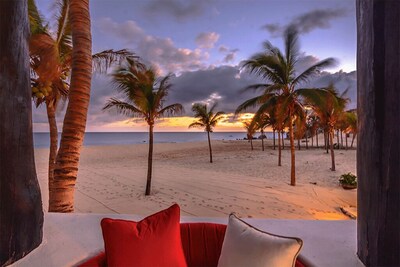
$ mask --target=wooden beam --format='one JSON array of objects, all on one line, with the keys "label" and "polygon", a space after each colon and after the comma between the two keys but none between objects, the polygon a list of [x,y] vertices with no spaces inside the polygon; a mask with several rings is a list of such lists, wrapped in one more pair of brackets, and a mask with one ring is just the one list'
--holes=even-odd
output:
[{"label": "wooden beam", "polygon": [[32,127],[32,106],[30,80],[28,45],[29,28],[27,0],[0,0],[0,7],[0,266],[5,266],[23,257],[39,245],[42,240],[43,214],[40,190],[36,175],[34,157]]},{"label": "wooden beam", "polygon": [[357,0],[358,47],[357,51],[358,99],[358,125],[359,133],[357,147],[358,203],[358,256],[366,266],[400,266],[400,106],[400,0]]}]

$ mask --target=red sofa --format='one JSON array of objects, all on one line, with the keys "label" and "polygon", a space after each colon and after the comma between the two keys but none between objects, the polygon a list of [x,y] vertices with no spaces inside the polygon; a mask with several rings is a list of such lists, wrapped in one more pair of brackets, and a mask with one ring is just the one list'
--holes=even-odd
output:
[{"label": "red sofa", "polygon": [[[188,267],[217,267],[218,261],[221,251],[226,229],[226,225],[209,223],[181,223],[180,226],[182,243],[185,256]],[[107,267],[107,262],[105,252],[103,252],[77,266],[84,267]],[[306,266],[297,259],[295,266],[298,267],[304,267]]]}]

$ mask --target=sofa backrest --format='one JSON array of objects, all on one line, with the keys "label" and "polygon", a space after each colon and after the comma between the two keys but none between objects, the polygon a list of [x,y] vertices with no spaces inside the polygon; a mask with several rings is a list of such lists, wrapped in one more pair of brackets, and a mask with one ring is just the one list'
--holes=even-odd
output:
[{"label": "sofa backrest", "polygon": [[197,267],[204,266],[217,267],[219,258],[221,251],[226,229],[226,225],[209,223],[182,223],[180,228],[181,230],[181,236],[182,244],[188,267]]},{"label": "sofa backrest", "polygon": [[[188,267],[217,267],[219,258],[221,251],[227,225],[210,223],[181,223],[180,227],[182,244],[186,260]],[[105,253],[103,252],[78,265],[80,267],[107,267],[107,262]],[[297,258],[295,267],[305,267]]]}]

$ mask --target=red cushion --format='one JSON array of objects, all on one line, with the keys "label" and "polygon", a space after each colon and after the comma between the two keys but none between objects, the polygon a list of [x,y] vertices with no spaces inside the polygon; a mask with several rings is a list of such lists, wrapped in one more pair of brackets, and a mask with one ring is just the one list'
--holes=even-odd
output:
[{"label": "red cushion", "polygon": [[219,257],[220,255],[226,229],[226,225],[207,223],[183,223],[181,226],[181,234],[182,244],[188,266],[193,267],[198,267],[203,266],[212,267],[217,266]]},{"label": "red cushion", "polygon": [[159,212],[147,217],[139,222],[123,220],[118,220],[106,218],[101,221],[101,225],[102,229],[108,266],[177,266],[175,267],[187,266],[182,246],[180,232],[180,210],[178,205],[176,204],[167,209]]}]

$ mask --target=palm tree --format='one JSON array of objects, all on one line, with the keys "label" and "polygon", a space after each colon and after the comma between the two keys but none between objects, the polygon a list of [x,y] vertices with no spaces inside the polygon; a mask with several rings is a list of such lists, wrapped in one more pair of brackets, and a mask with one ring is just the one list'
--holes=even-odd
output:
[{"label": "palm tree", "polygon": [[[31,33],[29,45],[30,51],[31,79],[32,95],[37,107],[44,103],[45,104],[49,124],[50,140],[48,178],[48,185],[49,191],[56,191],[54,180],[54,170],[56,161],[58,146],[58,131],[55,113],[60,100],[64,100],[68,97],[69,89],[69,79],[71,68],[71,55],[72,51],[71,34],[71,28],[68,10],[69,8],[67,0],[59,1],[57,7],[55,28],[58,30],[53,34],[40,14],[34,0],[29,0],[28,2]],[[124,49],[115,51],[113,50],[106,50],[92,56],[93,60],[93,70],[100,72],[104,72],[114,63],[128,57],[136,58],[132,53]],[[48,203],[53,202],[51,196]]]},{"label": "palm tree", "polygon": [[326,131],[328,138],[331,155],[331,163],[332,161],[331,170],[335,172],[335,159],[333,145],[334,134],[334,130],[337,124],[348,101],[348,99],[344,97],[346,91],[340,95],[339,94],[332,84],[331,84],[321,96],[320,98],[315,98],[309,101],[313,107],[313,112],[319,117],[321,125]]},{"label": "palm tree", "polygon": [[142,65],[131,59],[127,59],[127,65],[119,67],[112,75],[117,90],[126,96],[126,101],[120,100],[115,98],[111,98],[102,110],[115,109],[122,114],[132,117],[139,117],[145,120],[149,127],[149,141],[148,164],[147,179],[146,184],[145,195],[150,195],[151,191],[152,166],[153,146],[153,131],[155,122],[157,119],[166,115],[174,115],[182,112],[183,108],[181,104],[176,103],[164,107],[164,103],[171,87],[169,81],[172,76],[168,75],[161,79],[157,79],[155,71]]},{"label": "palm tree", "polygon": [[319,89],[315,89],[297,88],[303,83],[309,81],[312,76],[319,73],[320,70],[333,65],[335,60],[331,58],[326,59],[319,62],[310,67],[298,75],[296,73],[296,66],[300,56],[298,44],[298,35],[297,30],[293,27],[289,27],[284,33],[285,53],[284,55],[278,48],[273,46],[270,42],[264,42],[264,47],[265,51],[252,56],[250,60],[245,61],[244,68],[266,80],[267,83],[255,84],[247,87],[246,89],[264,89],[262,94],[243,103],[240,107],[243,109],[256,105],[260,107],[255,114],[261,114],[275,104],[280,102],[281,106],[278,112],[284,113],[289,120],[288,124],[290,140],[291,156],[291,181],[290,183],[293,187],[296,183],[295,174],[295,159],[294,138],[293,125],[295,118],[303,113],[303,108],[302,99],[314,96]]},{"label": "palm tree", "polygon": [[89,7],[89,0],[69,0],[67,11],[69,15],[72,39],[71,68],[71,74],[69,92],[69,99],[63,124],[60,146],[56,159],[56,165],[54,171],[54,190],[50,190],[49,197],[52,201],[49,204],[49,211],[56,212],[72,212],[74,209],[74,191],[77,175],[80,155],[80,151],[83,141],[86,126],[86,122],[90,96],[91,78],[92,70],[90,18]]},{"label": "palm tree", "polygon": [[260,130],[261,135],[262,147],[262,151],[264,151],[265,150],[264,145],[264,136],[265,138],[264,130],[266,127],[271,125],[271,121],[270,117],[268,113],[264,113],[257,119],[259,120],[255,120],[254,117],[251,123],[256,125],[255,128]]},{"label": "palm tree", "polygon": [[194,113],[194,117],[198,120],[194,122],[189,125],[189,128],[204,128],[204,129],[207,133],[209,149],[210,157],[210,163],[212,163],[213,162],[212,157],[212,150],[210,137],[210,133],[213,132],[213,129],[222,118],[225,113],[221,111],[216,112],[214,111],[217,105],[217,102],[215,102],[208,111],[208,105],[206,104],[197,103],[193,104],[192,109]]},{"label": "palm tree", "polygon": [[253,145],[253,141],[252,143],[253,137],[253,136],[256,132],[257,125],[256,127],[256,124],[258,123],[252,123],[252,121],[246,121],[242,123],[244,124],[243,125],[246,130],[247,139],[248,139],[251,145],[251,150],[254,150]]},{"label": "palm tree", "polygon": [[356,110],[350,110],[346,112],[346,119],[348,127],[347,128],[345,131],[346,135],[346,139],[347,138],[347,134],[351,133],[352,135],[351,149],[352,147],[353,149],[353,144],[355,139],[358,132],[357,127],[357,115]]}]

